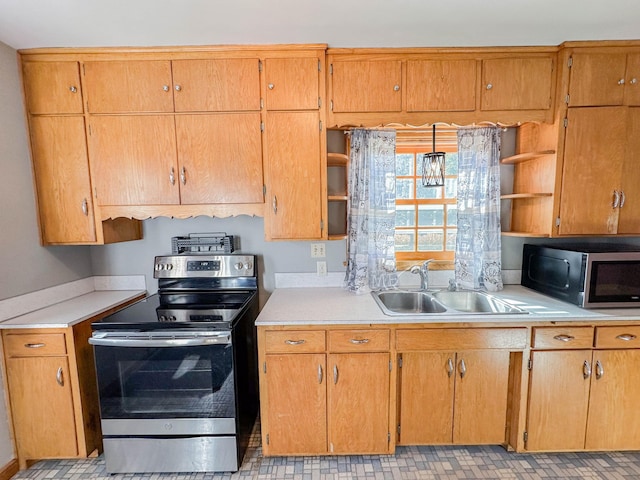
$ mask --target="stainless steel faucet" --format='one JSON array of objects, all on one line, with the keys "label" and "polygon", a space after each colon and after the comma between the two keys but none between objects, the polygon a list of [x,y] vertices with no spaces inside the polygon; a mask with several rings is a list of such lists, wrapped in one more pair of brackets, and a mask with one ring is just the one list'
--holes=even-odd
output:
[{"label": "stainless steel faucet", "polygon": [[429,283],[428,278],[429,267],[429,263],[433,261],[433,258],[425,261],[420,265],[415,265],[410,268],[410,273],[420,275],[420,290],[424,291],[428,290]]}]

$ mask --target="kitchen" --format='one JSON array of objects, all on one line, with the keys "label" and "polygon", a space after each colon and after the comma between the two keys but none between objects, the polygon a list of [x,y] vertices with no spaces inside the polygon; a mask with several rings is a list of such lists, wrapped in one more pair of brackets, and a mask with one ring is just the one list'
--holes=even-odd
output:
[{"label": "kitchen", "polygon": [[[213,220],[202,217],[176,221],[162,218],[144,221],[144,240],[98,247],[51,247],[43,248],[39,246],[31,173],[19,78],[13,47],[2,46],[2,88],[0,92],[3,108],[1,119],[2,125],[3,170],[6,179],[11,179],[1,192],[3,208],[1,223],[4,231],[2,261],[10,275],[5,275],[0,284],[0,296],[4,299],[94,275],[146,275],[147,290],[154,291],[156,286],[150,272],[153,256],[168,251],[171,236],[200,231],[225,231],[241,237],[243,250],[261,255],[261,287],[267,292],[274,288],[274,273],[298,272],[305,273],[315,281],[316,260],[309,256],[309,242],[265,242],[264,237],[264,220],[259,217],[239,217]],[[339,276],[344,271],[345,241],[326,242],[326,256],[328,271]],[[520,254],[524,240],[513,237],[503,237],[503,267],[508,270],[519,270]],[[4,428],[7,441],[0,444],[5,449],[0,459],[0,465],[12,458],[8,428]],[[608,39],[617,38],[620,29],[600,37]],[[558,41],[548,41],[556,45],[570,37],[563,31]],[[541,38],[527,43],[534,44],[544,43]],[[328,41],[328,36],[320,35],[317,40]],[[209,43],[222,43],[227,40],[221,40]]]}]

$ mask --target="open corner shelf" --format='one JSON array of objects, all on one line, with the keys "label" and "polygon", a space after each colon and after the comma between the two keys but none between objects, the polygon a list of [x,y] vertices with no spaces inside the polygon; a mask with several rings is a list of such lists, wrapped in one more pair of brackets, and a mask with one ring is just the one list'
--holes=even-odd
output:
[{"label": "open corner shelf", "polygon": [[348,162],[349,158],[347,154],[330,152],[327,155],[327,166],[346,166]]},{"label": "open corner shelf", "polygon": [[554,194],[546,192],[540,193],[519,193],[505,194],[500,196],[500,200],[511,199],[518,199],[533,198],[550,197]]},{"label": "open corner shelf", "polygon": [[557,152],[554,150],[542,150],[544,151],[530,152],[524,153],[511,156],[501,159],[499,163],[507,165],[520,163],[524,162],[545,156],[554,154]]}]

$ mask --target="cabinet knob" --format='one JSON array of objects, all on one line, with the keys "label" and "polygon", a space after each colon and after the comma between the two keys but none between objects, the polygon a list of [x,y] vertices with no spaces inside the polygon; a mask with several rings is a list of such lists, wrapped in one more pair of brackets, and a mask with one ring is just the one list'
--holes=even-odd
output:
[{"label": "cabinet knob", "polygon": [[393,90],[396,92],[400,90],[400,86],[396,84],[395,86],[394,84]]},{"label": "cabinet knob", "polygon": [[175,85],[175,90],[179,92],[180,90],[181,92],[182,87],[181,89],[181,85]]},{"label": "cabinet knob", "polygon": [[271,90],[273,90],[275,86],[273,83],[269,83],[268,85],[268,89]]},{"label": "cabinet knob", "polygon": [[624,78],[621,79],[617,81],[618,85],[624,85],[625,83],[625,82]]},{"label": "cabinet knob", "polygon": [[163,85],[162,89],[164,90],[162,91],[168,92],[170,89],[168,85]]},{"label": "cabinet knob", "polygon": [[633,85],[637,84],[638,81],[637,78],[636,79],[635,77],[631,79],[629,83]]},{"label": "cabinet knob", "polygon": [[489,82],[486,86],[487,91],[488,90],[491,90],[493,87],[494,86],[490,83]]},{"label": "cabinet knob", "polygon": [[77,87],[72,85],[72,86],[69,87],[69,90],[73,93],[77,93]]}]

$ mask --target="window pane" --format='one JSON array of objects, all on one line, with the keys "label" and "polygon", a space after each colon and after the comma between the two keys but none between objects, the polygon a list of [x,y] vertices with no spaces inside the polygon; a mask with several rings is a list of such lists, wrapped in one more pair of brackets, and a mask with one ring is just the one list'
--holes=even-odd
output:
[{"label": "window pane", "polygon": [[455,251],[456,236],[457,230],[455,229],[449,229],[448,231],[447,229],[446,240],[446,250],[449,251]]},{"label": "window pane", "polygon": [[418,199],[437,199],[442,198],[442,187],[426,187],[422,186],[421,176],[418,180],[417,192],[416,193]]},{"label": "window pane", "polygon": [[415,205],[396,205],[396,226],[409,227],[415,226]]},{"label": "window pane", "polygon": [[396,154],[396,176],[412,176],[414,169],[414,154]]},{"label": "window pane", "polygon": [[415,251],[415,232],[408,230],[395,230],[395,251],[408,251],[410,252]]},{"label": "window pane", "polygon": [[457,226],[457,206],[455,205],[448,205],[446,206],[447,216],[447,226]]},{"label": "window pane", "polygon": [[418,207],[418,226],[444,226],[444,205],[422,205]]},{"label": "window pane", "polygon": [[445,175],[456,175],[457,177],[458,171],[458,153],[446,153],[445,160]]},{"label": "window pane", "polygon": [[457,178],[445,178],[445,197],[448,198],[456,198],[457,196]]},{"label": "window pane", "polygon": [[396,184],[396,198],[401,199],[413,199],[414,189],[414,179],[397,179]]},{"label": "window pane", "polygon": [[418,251],[443,251],[444,243],[444,234],[443,230],[418,230]]}]

